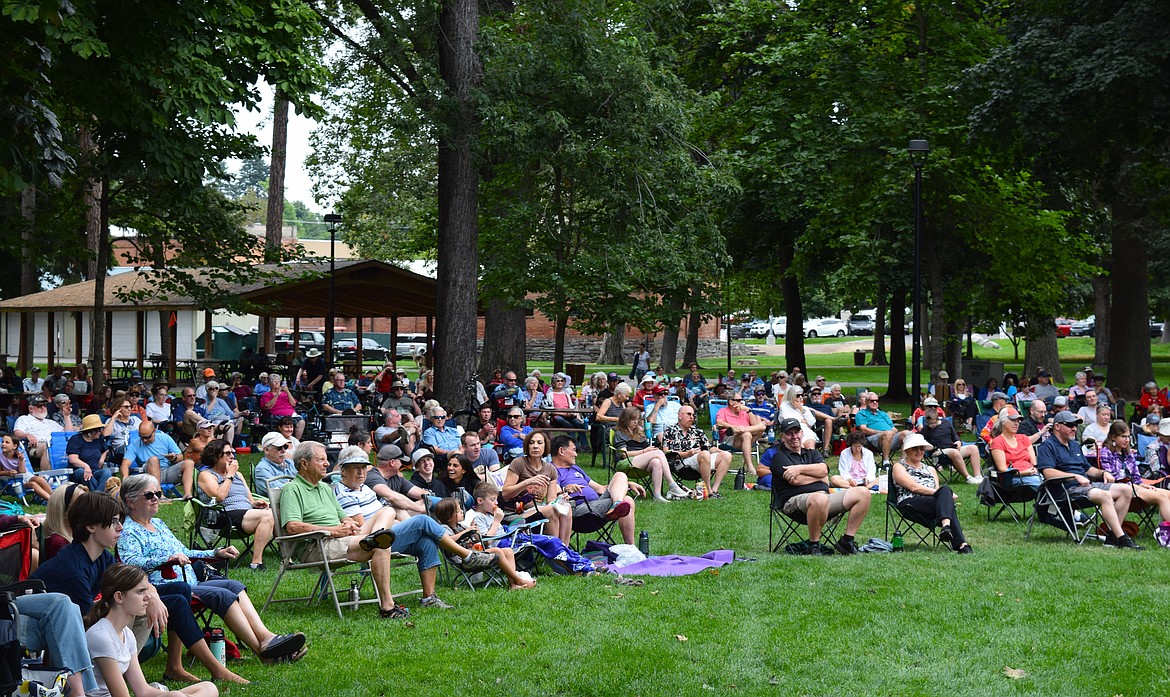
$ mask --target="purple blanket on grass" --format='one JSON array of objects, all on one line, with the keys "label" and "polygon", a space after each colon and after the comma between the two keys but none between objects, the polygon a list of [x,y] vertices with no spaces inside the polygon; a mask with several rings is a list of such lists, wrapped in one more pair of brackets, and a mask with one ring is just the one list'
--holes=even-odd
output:
[{"label": "purple blanket on grass", "polygon": [[698,573],[705,569],[718,567],[732,563],[734,559],[734,550],[716,550],[699,557],[672,555],[649,557],[644,561],[635,563],[622,567],[609,567],[609,571],[623,575],[679,576]]}]

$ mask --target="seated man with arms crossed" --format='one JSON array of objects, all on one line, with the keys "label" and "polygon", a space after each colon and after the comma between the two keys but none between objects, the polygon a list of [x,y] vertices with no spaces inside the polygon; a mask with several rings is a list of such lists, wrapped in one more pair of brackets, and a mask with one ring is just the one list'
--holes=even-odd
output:
[{"label": "seated man with arms crossed", "polygon": [[1121,521],[1129,509],[1133,491],[1130,485],[1114,483],[1112,475],[1095,467],[1090,467],[1075,439],[1080,419],[1070,411],[1062,411],[1055,416],[1053,436],[1036,447],[1037,468],[1046,480],[1059,480],[1072,499],[1085,498],[1098,506],[1109,530],[1104,545],[1136,549],[1141,549],[1121,528]]},{"label": "seated man with arms crossed", "polygon": [[850,555],[859,551],[854,539],[870,507],[871,491],[864,487],[855,487],[830,493],[827,466],[821,453],[816,449],[802,448],[802,431],[800,421],[788,418],[779,423],[781,446],[771,461],[773,506],[790,515],[799,511],[806,516],[809,535],[808,555],[823,555],[829,550],[819,543],[823,527],[829,519],[844,512],[848,512],[845,534],[835,543],[834,548],[843,555]]}]

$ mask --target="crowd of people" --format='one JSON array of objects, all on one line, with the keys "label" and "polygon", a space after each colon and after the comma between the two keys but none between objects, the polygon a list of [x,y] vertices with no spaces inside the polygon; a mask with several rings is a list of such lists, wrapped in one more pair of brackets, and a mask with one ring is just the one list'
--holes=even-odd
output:
[{"label": "crowd of people", "polygon": [[[594,566],[568,546],[581,519],[615,521],[622,543],[634,544],[638,500],[719,499],[736,452],[757,489],[771,492],[771,506],[807,525],[806,555],[856,554],[857,536],[876,494],[889,493],[901,508],[930,523],[957,554],[973,553],[958,517],[955,492],[940,478],[938,467],[950,466],[969,484],[982,486],[988,468],[997,486],[1037,489],[1052,481],[1099,508],[1110,546],[1137,548],[1121,524],[1135,501],[1153,508],[1170,526],[1170,423],[1167,391],[1148,384],[1127,422],[1114,395],[1086,370],[1062,393],[1042,369],[1033,381],[1009,377],[977,397],[961,379],[932,393],[906,423],[882,409],[879,395],[863,391],[853,403],[823,377],[776,371],[765,379],[752,371],[708,381],[693,364],[687,376],[660,377],[646,365],[630,383],[615,373],[597,373],[576,390],[568,376],[498,371],[482,389],[479,407],[461,427],[433,396],[425,370],[415,382],[391,364],[353,379],[322,367],[301,368],[293,381],[319,393],[323,413],[369,417],[371,430],[354,429],[333,465],[323,443],[302,439],[303,401],[278,374],[263,375],[250,387],[235,374],[222,384],[210,370],[198,386],[182,386],[174,396],[166,383],[136,384],[95,404],[68,370],[55,369],[51,378],[5,376],[25,394],[25,410],[0,447],[0,473],[48,503],[33,574],[49,592],[19,597],[22,644],[48,650],[70,673],[70,694],[155,694],[137,662],[150,654],[151,636],[169,635],[165,676],[193,697],[210,697],[219,691],[183,668],[184,647],[218,681],[247,682],[214,658],[191,613],[192,598],[214,611],[242,644],[264,660],[295,661],[308,651],[304,633],[269,630],[241,582],[219,577],[214,565],[240,556],[235,546],[189,550],[157,515],[165,483],[183,497],[221,503],[230,524],[255,539],[247,568],[264,571],[264,550],[273,537],[324,532],[321,545],[302,545],[296,554],[305,562],[317,555],[369,564],[383,618],[405,619],[411,612],[394,601],[389,579],[392,553],[415,556],[424,608],[451,608],[435,591],[442,559],[465,571],[497,568],[513,591],[534,587],[507,541],[481,544],[508,524],[541,522],[531,543],[574,573],[589,574]],[[247,423],[271,426],[255,445],[260,458],[249,485],[235,457]],[[598,483],[578,463],[579,455],[609,448],[628,468]],[[68,483],[56,485],[34,472],[47,470],[55,432],[67,433]],[[828,545],[821,542],[828,525],[840,518],[845,530]],[[24,516],[0,518],[0,526],[39,524]],[[704,409],[711,413],[711,431],[697,426]],[[280,519],[267,501],[279,489]]]}]

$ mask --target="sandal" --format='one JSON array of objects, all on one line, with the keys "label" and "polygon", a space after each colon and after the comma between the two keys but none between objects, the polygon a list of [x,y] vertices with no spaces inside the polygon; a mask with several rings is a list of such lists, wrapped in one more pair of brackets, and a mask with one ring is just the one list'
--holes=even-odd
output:
[{"label": "sandal", "polygon": [[379,614],[380,618],[389,619],[407,619],[410,615],[409,609],[400,605],[395,605],[394,607],[388,610],[379,609]]},{"label": "sandal", "polygon": [[305,643],[306,639],[304,634],[300,632],[290,634],[276,635],[262,648],[258,655],[262,659],[275,659],[293,654],[301,650]]},{"label": "sandal", "polygon": [[613,579],[615,584],[620,585],[637,587],[644,586],[644,581],[640,579],[625,577],[619,574]]},{"label": "sandal", "polygon": [[376,549],[387,549],[391,547],[395,539],[395,534],[389,529],[384,528],[373,532],[359,541],[359,545],[362,550],[370,552]]}]

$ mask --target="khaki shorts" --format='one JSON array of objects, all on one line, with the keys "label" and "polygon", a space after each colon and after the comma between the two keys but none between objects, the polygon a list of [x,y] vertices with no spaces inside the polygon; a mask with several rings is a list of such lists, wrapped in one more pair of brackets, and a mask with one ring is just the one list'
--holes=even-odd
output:
[{"label": "khaki shorts", "polygon": [[[341,538],[327,538],[322,541],[326,555],[329,560],[341,560],[346,559],[353,535]],[[320,552],[322,546],[310,542],[302,551],[299,556],[300,560],[304,562],[312,562],[323,561]]]},{"label": "khaki shorts", "polygon": [[[797,495],[791,498],[786,501],[782,509],[785,514],[790,515],[798,511],[802,513],[807,513],[809,497],[813,496],[815,492]],[[846,490],[839,490],[829,494],[829,503],[828,518],[832,518],[845,512],[844,502]]]}]

